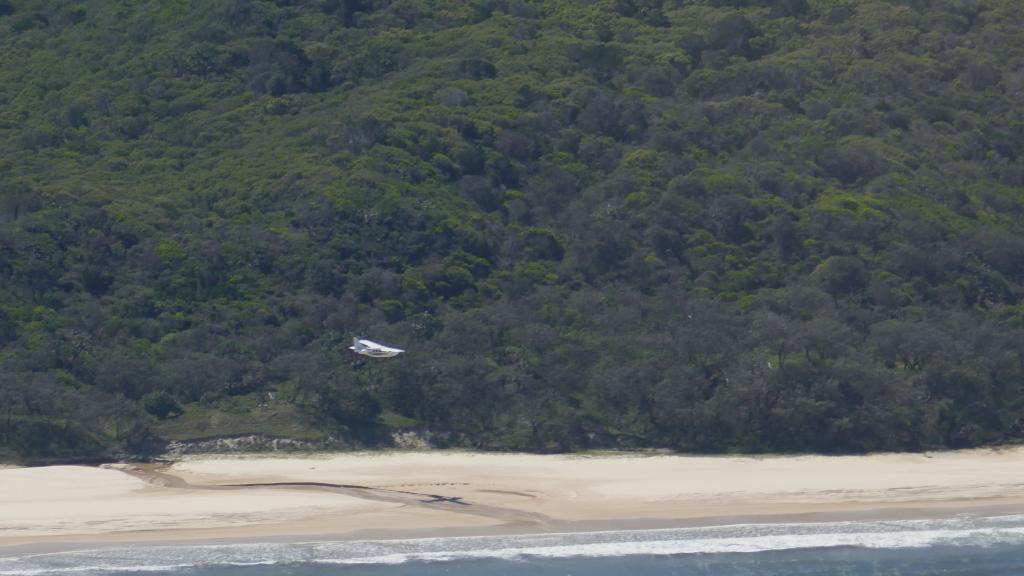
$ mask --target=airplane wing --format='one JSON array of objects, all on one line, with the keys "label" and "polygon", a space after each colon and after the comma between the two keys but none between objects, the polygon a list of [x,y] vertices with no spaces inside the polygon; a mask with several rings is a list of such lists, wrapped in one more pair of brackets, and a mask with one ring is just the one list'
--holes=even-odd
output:
[{"label": "airplane wing", "polygon": [[404,350],[383,345],[372,341],[364,340],[363,342],[369,347],[384,351],[400,353],[405,351]]},{"label": "airplane wing", "polygon": [[353,338],[353,345],[348,348],[360,354],[372,357],[393,357],[404,352],[405,350],[387,346],[365,339]]}]

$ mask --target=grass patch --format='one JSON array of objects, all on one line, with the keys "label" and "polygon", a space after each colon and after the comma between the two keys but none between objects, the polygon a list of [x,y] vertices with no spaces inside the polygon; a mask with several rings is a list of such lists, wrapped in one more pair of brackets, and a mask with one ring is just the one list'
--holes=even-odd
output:
[{"label": "grass patch", "polygon": [[250,395],[223,399],[211,405],[197,403],[186,405],[184,414],[178,417],[157,422],[153,428],[162,437],[168,440],[187,440],[201,438],[255,434],[311,440],[327,437],[327,432],[308,423],[308,418],[294,405],[278,400],[262,401],[262,395]]},{"label": "grass patch", "polygon": [[419,425],[419,421],[399,414],[391,411],[385,411],[380,415],[380,420],[383,425],[393,428],[410,427]]}]

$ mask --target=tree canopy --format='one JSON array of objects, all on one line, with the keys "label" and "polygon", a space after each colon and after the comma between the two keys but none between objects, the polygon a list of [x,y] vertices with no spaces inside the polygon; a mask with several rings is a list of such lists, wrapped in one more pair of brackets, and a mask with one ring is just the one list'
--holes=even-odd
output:
[{"label": "tree canopy", "polygon": [[[156,449],[162,441],[241,433],[369,438],[368,431],[399,427],[446,432],[451,443],[479,448],[555,451],[597,447],[662,447],[685,451],[861,451],[973,446],[1021,438],[1024,401],[1024,14],[1017,0],[438,0],[170,0],[165,2],[0,0],[0,459],[101,458]],[[410,350],[395,360],[359,362],[345,349],[355,334]]]}]

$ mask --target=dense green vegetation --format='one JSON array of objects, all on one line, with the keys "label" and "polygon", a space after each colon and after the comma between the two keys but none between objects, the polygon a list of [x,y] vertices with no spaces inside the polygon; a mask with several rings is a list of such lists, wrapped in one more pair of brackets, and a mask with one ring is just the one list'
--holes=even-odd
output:
[{"label": "dense green vegetation", "polygon": [[[453,443],[488,449],[562,450],[607,446],[649,446],[691,451],[853,451],[971,446],[1021,438],[1024,392],[1024,12],[1018,0],[280,0],[276,1],[0,0],[0,458],[96,458],[155,449],[163,439],[255,432],[312,437],[404,426],[446,432]],[[359,361],[345,349],[352,335],[363,335],[410,350],[392,361]]]}]

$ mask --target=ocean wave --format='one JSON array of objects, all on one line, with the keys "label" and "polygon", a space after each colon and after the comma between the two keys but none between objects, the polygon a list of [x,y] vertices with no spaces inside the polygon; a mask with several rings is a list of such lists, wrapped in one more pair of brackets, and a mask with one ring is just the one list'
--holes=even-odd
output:
[{"label": "ocean wave", "polygon": [[511,560],[530,558],[609,557],[613,556],[745,553],[814,548],[851,547],[882,549],[923,548],[933,546],[973,546],[1024,545],[1024,515],[993,517],[964,517],[930,520],[729,525],[712,527],[491,536],[325,542],[192,545],[143,545],[0,557],[0,576],[34,576],[48,574],[98,575],[131,572],[176,572],[194,568],[302,564],[360,565],[488,559]]}]

